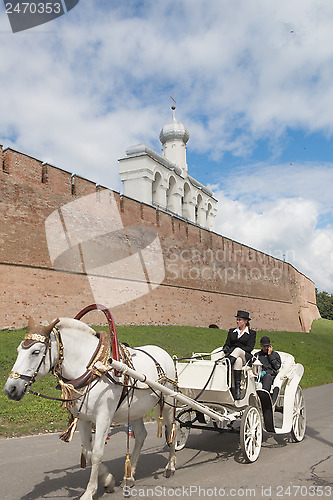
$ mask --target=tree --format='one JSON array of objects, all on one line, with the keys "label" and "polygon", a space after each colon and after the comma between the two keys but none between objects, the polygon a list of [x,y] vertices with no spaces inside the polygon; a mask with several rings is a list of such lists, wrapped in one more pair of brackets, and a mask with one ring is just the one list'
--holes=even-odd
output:
[{"label": "tree", "polygon": [[316,290],[316,294],[317,304],[321,317],[327,319],[333,320],[333,295],[328,293],[324,291],[319,293],[317,289]]}]

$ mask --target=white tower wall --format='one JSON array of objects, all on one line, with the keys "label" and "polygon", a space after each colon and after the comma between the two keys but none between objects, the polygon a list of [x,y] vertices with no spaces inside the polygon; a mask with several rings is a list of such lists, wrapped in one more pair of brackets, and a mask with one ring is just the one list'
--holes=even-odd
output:
[{"label": "white tower wall", "polygon": [[197,224],[210,230],[214,230],[214,223],[217,201],[209,189],[188,175],[188,169],[186,161],[186,144],[190,135],[185,126],[175,119],[175,107],[172,107],[173,112],[171,121],[161,129],[160,138],[163,148],[163,157],[143,144],[131,147],[126,152],[127,156],[119,160],[120,164],[120,177],[123,184],[124,195],[157,207]]}]

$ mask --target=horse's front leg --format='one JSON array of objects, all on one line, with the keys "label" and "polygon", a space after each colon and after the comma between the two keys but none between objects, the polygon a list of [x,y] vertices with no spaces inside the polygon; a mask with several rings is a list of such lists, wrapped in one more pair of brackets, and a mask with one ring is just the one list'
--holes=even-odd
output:
[{"label": "horse's front leg", "polygon": [[108,492],[112,492],[115,484],[112,474],[108,473],[106,467],[101,462],[103,457],[105,444],[111,421],[108,413],[103,411],[103,414],[96,420],[95,437],[90,455],[91,469],[90,479],[85,492],[80,498],[80,500],[93,500],[93,496],[96,492],[98,487],[98,477],[99,475],[103,478],[104,485]]},{"label": "horse's front leg", "polygon": [[92,424],[90,421],[86,421],[79,418],[78,424],[78,428],[80,436],[82,449],[81,456],[81,467],[85,468],[85,463],[91,463],[92,441]]}]

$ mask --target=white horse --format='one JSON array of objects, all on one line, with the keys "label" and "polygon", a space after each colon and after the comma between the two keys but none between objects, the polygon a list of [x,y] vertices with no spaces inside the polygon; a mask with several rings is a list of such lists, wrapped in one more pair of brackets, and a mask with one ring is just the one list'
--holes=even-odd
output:
[{"label": "white horse", "polygon": [[[89,483],[85,492],[79,499],[84,500],[92,500],[98,486],[99,475],[107,492],[114,491],[115,482],[112,475],[101,462],[103,455],[105,442],[112,422],[118,423],[126,422],[129,416],[135,438],[135,444],[131,459],[131,471],[128,478],[124,477],[122,485],[133,486],[136,466],[147,433],[142,419],[159,401],[159,395],[142,383],[136,383],[136,388],[131,390],[118,407],[123,393],[123,387],[124,377],[112,372],[112,381],[105,374],[86,387],[90,389],[86,396],[75,401],[71,410],[74,416],[79,416],[78,423],[83,452],[87,460],[92,465]],[[10,399],[20,400],[34,381],[50,371],[62,357],[59,351],[58,331],[63,347],[63,358],[60,369],[62,377],[70,381],[79,377],[85,372],[100,342],[93,329],[76,319],[62,318],[45,327],[36,326],[30,318],[28,327],[29,332],[18,348],[18,356],[5,386],[4,391]],[[175,370],[172,358],[163,350],[156,346],[142,346],[139,350],[127,348],[131,355],[134,368],[151,379],[157,380],[161,375],[160,366],[165,374],[164,382],[166,386],[172,388],[171,380],[175,380]],[[166,398],[165,404],[160,408],[168,437],[172,433],[174,417],[173,401]],[[168,477],[175,472],[175,445],[174,439],[170,445],[169,459],[163,475]],[[96,429],[92,440],[92,423]]]}]

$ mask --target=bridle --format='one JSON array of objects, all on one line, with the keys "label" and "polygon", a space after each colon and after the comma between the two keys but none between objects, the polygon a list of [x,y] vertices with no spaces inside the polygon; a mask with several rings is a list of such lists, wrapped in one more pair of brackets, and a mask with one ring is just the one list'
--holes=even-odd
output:
[{"label": "bridle", "polygon": [[[9,378],[14,379],[22,379],[26,381],[23,394],[25,395],[35,381],[41,367],[45,362],[47,354],[49,353],[50,369],[54,375],[58,376],[60,371],[62,360],[63,362],[63,346],[59,329],[54,326],[49,335],[43,335],[35,333],[27,333],[24,338],[24,340],[21,345],[23,349],[27,349],[31,347],[36,343],[41,343],[45,345],[45,350],[41,359],[35,371],[32,376],[18,373],[19,372],[11,371],[9,374]],[[51,337],[52,332],[55,336],[57,344],[58,356],[57,361],[52,368]],[[24,341],[32,341],[32,344],[28,346],[24,346]]]},{"label": "bridle", "polygon": [[[104,357],[109,358],[110,352],[107,347],[103,348],[101,339],[83,375],[77,379],[69,381],[63,378],[61,369],[64,358],[64,348],[60,331],[55,325],[57,321],[52,325],[52,329],[45,335],[34,333],[27,333],[21,345],[23,349],[29,348],[35,343],[39,342],[45,345],[45,350],[41,359],[33,375],[31,376],[12,371],[9,373],[9,378],[26,380],[23,395],[27,393],[50,400],[63,402],[63,407],[70,408],[77,401],[82,398],[81,407],[86,396],[93,388],[99,380],[102,375],[98,370],[94,368],[94,362],[102,358],[105,363]],[[62,391],[62,398],[47,396],[31,390],[30,388],[35,381],[41,367],[46,359],[47,353],[49,353],[50,370],[57,380],[58,386]],[[52,365],[52,355],[51,350],[52,344],[51,335],[53,332],[57,345],[57,359],[53,367]],[[78,390],[87,387],[82,393]],[[105,332],[98,332],[101,334]]]}]

